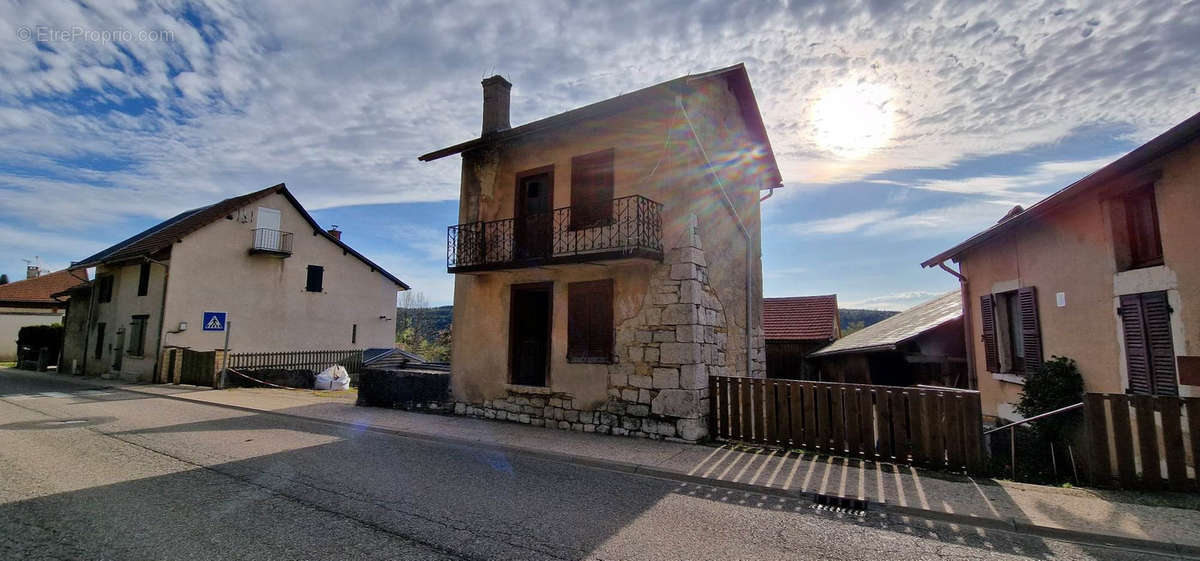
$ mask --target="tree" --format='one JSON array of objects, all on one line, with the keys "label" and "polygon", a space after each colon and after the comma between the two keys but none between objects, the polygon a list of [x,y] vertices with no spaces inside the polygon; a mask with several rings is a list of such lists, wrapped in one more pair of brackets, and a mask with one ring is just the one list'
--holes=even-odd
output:
[{"label": "tree", "polygon": [[0,274],[0,285],[8,284],[9,280],[7,274]]}]

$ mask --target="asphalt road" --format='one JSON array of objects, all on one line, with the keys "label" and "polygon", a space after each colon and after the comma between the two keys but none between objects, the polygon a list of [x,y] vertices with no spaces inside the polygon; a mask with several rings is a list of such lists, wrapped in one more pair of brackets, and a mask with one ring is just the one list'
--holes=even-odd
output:
[{"label": "asphalt road", "polygon": [[82,559],[127,560],[254,559],[860,559],[876,561],[914,559],[1162,559],[1123,551],[867,513],[864,517],[813,510],[807,502],[699,486],[446,444],[438,444],[346,428],[74,384],[69,377],[51,379],[0,370],[0,560]]}]

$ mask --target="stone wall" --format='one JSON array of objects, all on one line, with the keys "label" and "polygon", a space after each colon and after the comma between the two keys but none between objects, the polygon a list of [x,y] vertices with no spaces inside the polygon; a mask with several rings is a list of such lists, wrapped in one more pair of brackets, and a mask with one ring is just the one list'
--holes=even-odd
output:
[{"label": "stone wall", "polygon": [[665,255],[664,263],[655,267],[640,312],[616,326],[616,359],[608,368],[608,398],[601,409],[585,409],[568,394],[554,393],[550,389],[509,386],[507,398],[487,400],[480,404],[456,403],[454,413],[562,429],[694,442],[707,437],[708,397],[708,375],[730,375],[726,350],[728,340],[727,317],[714,289],[708,284],[708,267],[694,215],[680,240]]}]

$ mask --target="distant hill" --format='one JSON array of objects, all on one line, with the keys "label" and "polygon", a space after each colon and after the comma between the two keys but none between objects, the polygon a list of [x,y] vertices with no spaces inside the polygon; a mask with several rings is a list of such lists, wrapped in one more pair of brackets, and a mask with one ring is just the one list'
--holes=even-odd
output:
[{"label": "distant hill", "polygon": [[438,332],[449,329],[452,321],[452,306],[439,306],[441,307],[417,308],[397,308],[397,319],[396,324],[398,333],[408,325],[412,325],[417,335],[427,340],[434,340]]},{"label": "distant hill", "polygon": [[[401,329],[408,324],[405,320],[410,317],[418,335],[428,340],[432,340],[439,331],[449,329],[452,321],[452,306],[442,306],[438,307],[405,309],[407,308],[397,308],[397,330]],[[849,331],[859,329],[871,325],[898,313],[894,311],[889,311],[858,309],[839,309],[839,319],[841,328],[844,334]]]},{"label": "distant hill", "polygon": [[859,329],[869,326],[899,313],[895,311],[890,311],[859,309],[839,309],[839,321],[843,336]]}]

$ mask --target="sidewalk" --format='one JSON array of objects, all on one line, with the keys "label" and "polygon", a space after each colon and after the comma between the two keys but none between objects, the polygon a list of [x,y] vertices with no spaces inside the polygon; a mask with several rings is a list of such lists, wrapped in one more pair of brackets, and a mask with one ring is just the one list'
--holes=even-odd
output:
[{"label": "sidewalk", "polygon": [[238,389],[216,390],[186,386],[130,384],[63,376],[71,381],[255,412],[304,418],[415,438],[486,447],[548,459],[675,480],[774,495],[794,496],[806,492],[868,500],[870,510],[1067,540],[1200,557],[1200,498],[1195,495],[1152,495],[1086,489],[1067,489],[947,475],[901,466],[736,445],[704,446],[590,434],[495,421],[354,406],[354,395],[268,389]]}]

